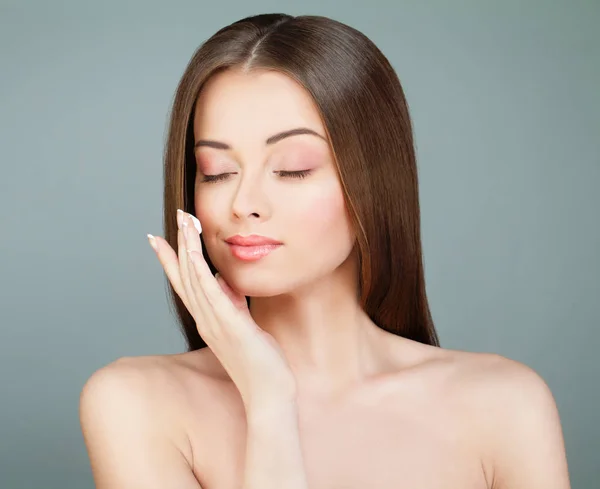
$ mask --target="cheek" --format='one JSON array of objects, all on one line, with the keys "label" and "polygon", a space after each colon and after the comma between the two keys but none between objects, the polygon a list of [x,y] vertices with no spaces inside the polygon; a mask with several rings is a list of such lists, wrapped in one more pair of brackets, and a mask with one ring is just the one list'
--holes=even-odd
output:
[{"label": "cheek", "polygon": [[222,226],[224,216],[227,217],[227,204],[229,200],[228,194],[218,189],[219,184],[215,184],[211,187],[212,184],[203,185],[196,182],[194,203],[195,205],[196,216],[200,221],[205,232],[209,236],[219,231],[219,227]]},{"label": "cheek", "polygon": [[223,217],[218,213],[219,206],[214,202],[214,198],[208,198],[208,195],[200,196],[197,192],[195,202],[196,217],[200,220],[203,230],[202,232],[203,240],[208,251],[213,249],[218,238],[217,235],[220,231],[220,227],[222,227]]},{"label": "cheek", "polygon": [[207,204],[201,197],[196,196],[195,202],[195,206],[196,216],[200,221],[202,225],[203,231],[208,232],[214,225],[215,221],[215,217],[214,212],[211,212],[211,208]]},{"label": "cheek", "polygon": [[322,246],[326,244],[330,244],[337,246],[351,239],[351,232],[350,228],[344,200],[341,191],[336,189],[329,192],[325,192],[321,193],[304,206],[299,217],[302,224],[302,230],[300,230],[305,239],[316,245]]}]

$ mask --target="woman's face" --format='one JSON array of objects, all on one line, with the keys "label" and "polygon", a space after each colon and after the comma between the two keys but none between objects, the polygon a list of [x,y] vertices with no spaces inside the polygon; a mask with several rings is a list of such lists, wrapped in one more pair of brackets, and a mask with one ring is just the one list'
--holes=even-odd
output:
[{"label": "woman's face", "polygon": [[[299,84],[281,73],[265,71],[244,74],[238,71],[225,71],[214,76],[205,85],[198,99],[194,120],[195,159],[197,167],[195,187],[195,209],[203,229],[203,239],[212,263],[234,289],[247,296],[271,296],[291,292],[334,273],[351,253],[355,240],[347,213],[340,183],[322,122],[310,96]],[[260,259],[251,261],[240,258],[225,240],[235,235],[259,235],[272,238],[282,243]],[[310,134],[294,135],[266,143],[270,138],[280,133],[299,128],[311,129],[322,137]],[[226,150],[215,147],[227,145]]]}]

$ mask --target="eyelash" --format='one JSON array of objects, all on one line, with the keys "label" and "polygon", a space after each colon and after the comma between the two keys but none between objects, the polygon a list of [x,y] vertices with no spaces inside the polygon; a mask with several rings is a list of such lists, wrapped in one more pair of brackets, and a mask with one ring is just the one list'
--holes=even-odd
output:
[{"label": "eyelash", "polygon": [[[303,170],[299,171],[281,171],[275,172],[281,175],[279,176],[292,178],[303,179],[311,173],[311,170]],[[212,175],[205,175],[203,182],[210,183],[225,180],[231,173],[222,173],[224,174]]]}]

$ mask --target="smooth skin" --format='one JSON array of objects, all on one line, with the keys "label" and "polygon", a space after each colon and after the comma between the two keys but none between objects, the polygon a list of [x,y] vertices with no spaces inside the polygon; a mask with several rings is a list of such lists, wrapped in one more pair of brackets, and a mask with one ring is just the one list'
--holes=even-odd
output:
[{"label": "smooth skin", "polygon": [[[268,409],[273,403],[295,402],[296,392],[294,376],[279,346],[272,336],[260,329],[251,316],[244,296],[233,291],[220,276],[214,277],[202,255],[201,243],[190,216],[178,210],[178,221],[185,237],[179,241],[179,257],[168,246],[164,252],[166,257],[162,258],[167,276],[197,324],[198,331],[238,389],[246,411],[250,409],[261,409],[264,403]],[[165,248],[165,241],[160,248]]]},{"label": "smooth skin", "polygon": [[[212,78],[201,93],[194,118],[194,140],[227,142],[230,150],[202,145],[196,151],[197,174],[195,207],[206,249],[220,276],[212,277],[202,256],[198,233],[178,233],[178,251],[157,235],[157,256],[169,280],[188,308],[209,348],[179,354],[121,358],[94,373],[83,388],[80,403],[81,424],[97,488],[259,489],[280,488],[308,489],[417,487],[421,489],[568,489],[570,485],[560,420],[553,396],[543,379],[526,365],[500,356],[436,348],[393,335],[375,326],[357,304],[357,261],[353,249],[355,239],[345,208],[340,184],[319,114],[306,91],[280,73],[226,71]],[[237,234],[264,234],[284,242],[278,250],[257,262],[243,263],[232,256],[224,239]],[[308,127],[321,136],[297,135],[266,145],[269,136],[298,127]],[[303,179],[284,173],[310,169]],[[249,310],[245,309],[245,295],[253,296]]]}]

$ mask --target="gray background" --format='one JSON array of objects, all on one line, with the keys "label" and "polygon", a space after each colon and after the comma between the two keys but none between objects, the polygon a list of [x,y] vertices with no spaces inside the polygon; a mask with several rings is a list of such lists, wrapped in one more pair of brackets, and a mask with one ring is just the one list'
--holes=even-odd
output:
[{"label": "gray background", "polygon": [[443,347],[497,353],[526,363],[542,375],[554,393],[562,419],[573,488],[597,488],[600,441],[598,373],[599,322],[600,96],[600,1],[378,1],[351,6],[349,2],[305,1],[301,5],[279,1],[217,2],[217,6],[201,1],[113,2],[2,2],[0,8],[0,93],[1,217],[0,266],[3,278],[0,299],[0,488],[92,488],[93,484],[78,421],[78,396],[85,381],[95,370],[121,356],[170,353],[185,349],[168,306],[162,270],[146,240],[146,233],[161,234],[162,152],[168,112],[177,82],[196,47],[221,27],[250,14],[273,12],[327,15],[360,29],[380,47],[398,71],[413,114],[420,172],[423,240],[429,298]]}]

